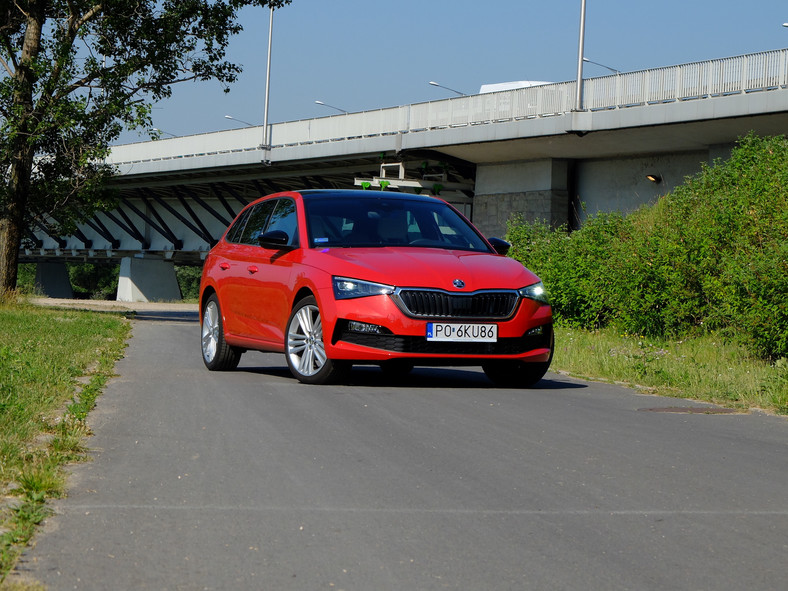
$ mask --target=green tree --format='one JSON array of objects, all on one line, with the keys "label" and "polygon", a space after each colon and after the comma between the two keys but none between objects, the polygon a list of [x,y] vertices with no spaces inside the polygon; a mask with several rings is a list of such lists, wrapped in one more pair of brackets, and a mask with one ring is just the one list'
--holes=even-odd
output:
[{"label": "green tree", "polygon": [[79,220],[112,203],[104,182],[113,171],[103,164],[110,143],[125,129],[151,128],[151,104],[170,96],[173,83],[191,80],[219,80],[228,90],[241,68],[225,59],[229,39],[241,30],[237,12],[245,6],[280,7],[291,0],[0,0],[0,164],[5,178],[0,189],[0,295],[16,286],[19,249],[32,220],[66,233]]}]

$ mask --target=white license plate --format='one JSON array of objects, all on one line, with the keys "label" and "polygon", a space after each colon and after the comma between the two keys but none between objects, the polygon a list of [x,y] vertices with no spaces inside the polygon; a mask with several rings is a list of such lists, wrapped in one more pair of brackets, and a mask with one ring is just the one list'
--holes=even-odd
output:
[{"label": "white license plate", "polygon": [[471,324],[445,323],[431,322],[427,324],[426,337],[428,341],[467,342],[497,342],[497,324]]}]

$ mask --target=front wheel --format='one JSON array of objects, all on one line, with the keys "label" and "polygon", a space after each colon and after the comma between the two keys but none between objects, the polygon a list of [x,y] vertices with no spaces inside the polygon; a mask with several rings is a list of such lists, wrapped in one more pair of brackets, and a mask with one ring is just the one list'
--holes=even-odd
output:
[{"label": "front wheel", "polygon": [[350,367],[348,363],[329,359],[326,354],[321,316],[317,302],[313,296],[309,296],[299,301],[295,306],[288,321],[285,353],[288,366],[294,377],[303,383],[312,384],[324,384],[337,381],[346,374]]}]

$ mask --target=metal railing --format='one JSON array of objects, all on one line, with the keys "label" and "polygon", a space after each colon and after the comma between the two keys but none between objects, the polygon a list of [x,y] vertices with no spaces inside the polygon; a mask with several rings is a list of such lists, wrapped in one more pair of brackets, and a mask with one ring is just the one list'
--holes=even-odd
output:
[{"label": "metal railing", "polygon": [[[354,139],[563,115],[574,110],[576,82],[572,81],[490,93],[473,95],[388,108],[273,124],[270,135],[272,148],[342,141]],[[592,78],[583,80],[583,109],[593,111],[634,107],[788,88],[788,48],[733,57]],[[262,126],[117,146],[107,161],[115,164],[186,158],[206,155],[261,150]]]}]

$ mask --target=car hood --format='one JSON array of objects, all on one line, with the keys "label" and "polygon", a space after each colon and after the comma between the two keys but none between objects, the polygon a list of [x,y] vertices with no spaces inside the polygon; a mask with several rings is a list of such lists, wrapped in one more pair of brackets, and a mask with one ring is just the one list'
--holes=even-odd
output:
[{"label": "car hood", "polygon": [[379,248],[328,249],[323,251],[313,251],[314,257],[312,264],[334,275],[383,283],[400,287],[423,287],[456,291],[455,280],[461,280],[465,285],[462,291],[474,291],[482,289],[517,289],[540,281],[535,275],[514,259],[494,254],[427,248],[405,247],[385,247]]}]

